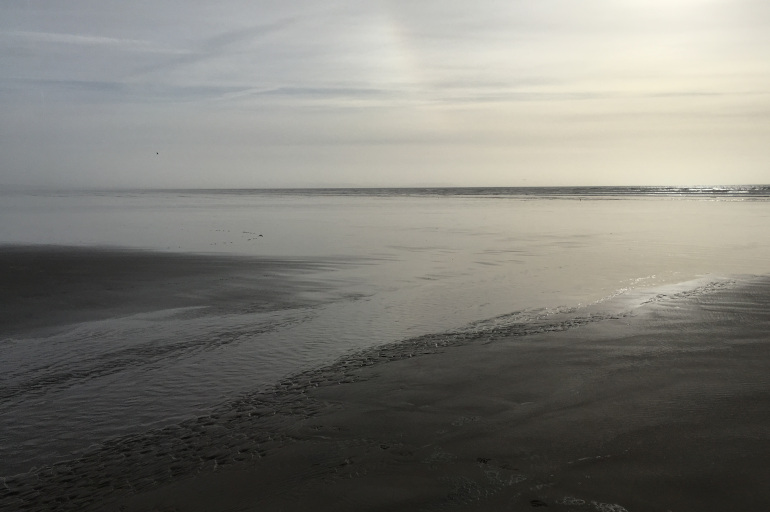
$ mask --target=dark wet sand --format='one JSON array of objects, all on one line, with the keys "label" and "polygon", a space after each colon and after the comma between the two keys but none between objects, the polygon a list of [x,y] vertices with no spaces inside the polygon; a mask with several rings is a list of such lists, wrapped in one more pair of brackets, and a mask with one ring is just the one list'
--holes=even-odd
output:
[{"label": "dark wet sand", "polygon": [[165,309],[214,305],[214,309],[230,311],[234,308],[279,309],[283,302],[296,301],[295,293],[298,288],[297,276],[329,264],[320,262],[272,260],[242,257],[165,253],[124,249],[51,246],[0,246],[0,337],[37,329]]},{"label": "dark wet sand", "polygon": [[289,378],[272,388],[226,405],[215,414],[144,435],[118,440],[79,460],[8,479],[0,487],[0,510],[240,511],[483,510],[528,510],[534,508],[601,512],[766,510],[770,497],[770,278],[740,278],[693,292],[664,292],[637,309],[629,301],[488,333],[483,336],[433,335],[364,352],[343,361]]}]

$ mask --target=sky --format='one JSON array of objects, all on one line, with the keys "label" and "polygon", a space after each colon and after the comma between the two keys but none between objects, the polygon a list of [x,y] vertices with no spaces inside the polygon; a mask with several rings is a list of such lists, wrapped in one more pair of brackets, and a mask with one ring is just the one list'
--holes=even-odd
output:
[{"label": "sky", "polygon": [[0,2],[0,185],[68,187],[217,187],[680,185],[770,184],[770,1],[758,0],[374,0],[363,1],[169,0],[11,0]]}]

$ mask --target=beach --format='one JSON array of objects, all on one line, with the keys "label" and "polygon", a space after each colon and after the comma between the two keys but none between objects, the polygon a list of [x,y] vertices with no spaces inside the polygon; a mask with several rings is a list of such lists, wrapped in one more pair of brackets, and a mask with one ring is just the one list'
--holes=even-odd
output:
[{"label": "beach", "polygon": [[[216,311],[247,307],[256,310],[275,310],[297,301],[296,287],[285,277],[287,273],[298,274],[322,267],[323,263],[318,261],[260,259],[228,256],[164,253],[109,247],[80,247],[53,245],[14,245],[0,248],[0,322],[6,335],[38,329],[149,312],[207,305]],[[250,292],[255,287],[261,292],[257,295]]]},{"label": "beach", "polygon": [[[206,408],[202,403],[221,403],[223,391],[216,386],[227,379],[228,370],[253,389],[258,383],[275,381],[285,370],[264,368],[240,378],[244,374],[231,359],[238,357],[225,350],[277,330],[318,305],[319,299],[311,297],[319,283],[305,278],[321,269],[333,268],[335,263],[318,260],[253,258],[229,255],[176,254],[120,248],[49,246],[10,246],[0,249],[0,370],[0,474],[9,475],[70,459],[108,439],[173,424]],[[200,361],[210,361],[209,367],[201,367]]]},{"label": "beach", "polygon": [[[766,344],[770,318],[770,277],[741,276],[707,279],[649,290],[638,290],[586,308],[566,310],[487,330],[429,334],[358,351],[331,363],[296,373],[266,388],[224,402],[212,412],[167,426],[109,440],[71,459],[4,478],[0,490],[0,510],[232,511],[269,510],[519,510],[546,506],[550,510],[649,511],[762,509],[770,500],[768,490],[770,367]],[[179,273],[168,275],[161,255],[131,282],[155,283],[130,292],[145,296],[164,274],[164,296],[184,298],[172,306],[189,305],[190,276],[207,274],[192,260],[169,255]],[[79,287],[67,286],[79,319],[107,313],[78,305],[78,294],[102,297],[92,286],[110,281],[96,271],[94,281]],[[116,253],[101,253],[105,273]],[[62,317],[52,308],[51,326]],[[262,304],[277,300],[269,291]],[[54,259],[67,258],[66,249]]]},{"label": "beach", "polygon": [[767,501],[768,309],[770,298],[770,226],[766,187],[707,191],[644,189],[525,189],[126,191],[9,194],[0,205],[0,434],[0,511],[56,511],[443,510],[514,510],[637,511],[761,509]]},{"label": "beach", "polygon": [[339,368],[340,382],[302,390],[320,410],[288,420],[289,442],[254,462],[239,464],[148,492],[127,502],[127,510],[257,510],[520,510],[547,506],[551,510],[646,511],[685,511],[760,510],[770,502],[768,489],[770,360],[767,356],[767,333],[770,326],[770,279],[745,277],[718,287],[654,296],[652,301],[636,310],[548,324],[542,333],[504,333],[492,340],[474,339],[435,350],[425,341],[392,347],[394,360],[369,364],[373,352]]},{"label": "beach", "polygon": [[0,1],[0,512],[473,512],[543,510],[582,512],[693,512],[770,511],[770,1],[538,1],[118,2]]}]

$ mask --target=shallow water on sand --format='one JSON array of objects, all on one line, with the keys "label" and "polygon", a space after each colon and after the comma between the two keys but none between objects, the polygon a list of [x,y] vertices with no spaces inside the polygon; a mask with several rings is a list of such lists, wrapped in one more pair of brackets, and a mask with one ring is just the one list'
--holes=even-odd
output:
[{"label": "shallow water on sand", "polygon": [[587,510],[756,510],[767,502],[767,430],[768,362],[766,355],[769,293],[768,278],[738,278],[727,280],[694,282],[635,292],[592,307],[548,315],[533,315],[525,322],[473,333],[434,334],[369,349],[282,380],[274,386],[222,405],[211,413],[161,429],[113,441],[79,459],[4,480],[0,493],[0,510],[189,510],[370,510],[388,508],[439,510],[517,510],[537,506],[568,512],[585,505]]},{"label": "shallow water on sand", "polygon": [[646,196],[523,197],[519,195],[366,194],[168,191],[164,192],[24,193],[4,196],[0,209],[0,242],[6,244],[49,244],[135,248],[176,253],[201,253],[329,262],[329,266],[285,278],[296,284],[295,301],[270,311],[216,310],[204,300],[194,309],[125,315],[39,331],[0,336],[3,392],[0,403],[0,474],[9,474],[70,457],[109,438],[178,422],[203,413],[225,401],[276,382],[281,377],[332,360],[351,351],[430,333],[462,329],[475,322],[475,330],[519,322],[559,308],[590,304],[634,288],[684,281],[703,275],[765,274],[770,268],[770,202]]}]

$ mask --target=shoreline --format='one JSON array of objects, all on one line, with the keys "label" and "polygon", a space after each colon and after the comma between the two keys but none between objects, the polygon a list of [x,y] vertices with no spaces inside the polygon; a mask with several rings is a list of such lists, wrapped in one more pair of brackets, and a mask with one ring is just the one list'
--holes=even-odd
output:
[{"label": "shoreline", "polygon": [[0,497],[23,510],[42,510],[56,502],[62,510],[209,510],[360,510],[401,507],[422,509],[548,506],[557,510],[719,510],[742,507],[752,509],[769,498],[761,483],[769,476],[764,466],[768,456],[767,401],[770,391],[770,363],[762,350],[770,320],[770,277],[740,277],[722,286],[678,294],[673,285],[626,314],[591,315],[547,323],[527,332],[510,326],[492,336],[467,333],[429,335],[366,351],[287,379],[270,389],[232,402],[211,414],[168,428],[114,441],[80,459],[7,479],[5,494]]}]

